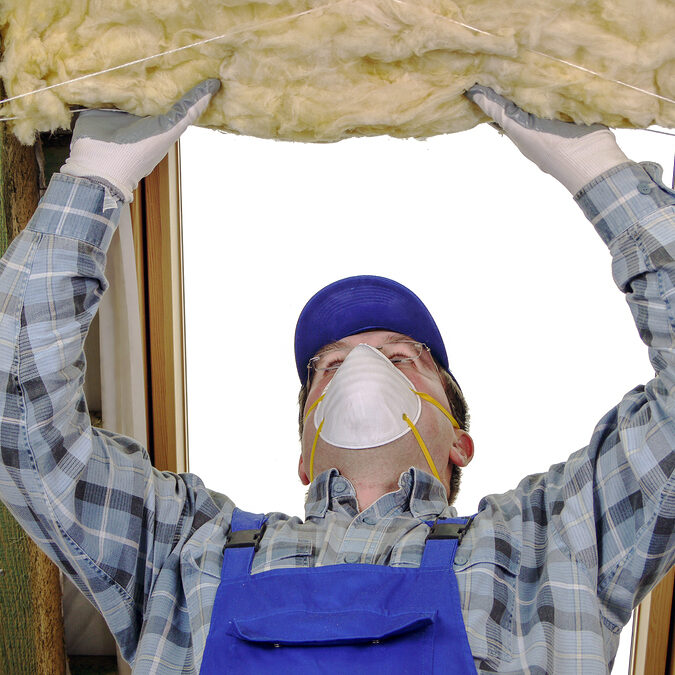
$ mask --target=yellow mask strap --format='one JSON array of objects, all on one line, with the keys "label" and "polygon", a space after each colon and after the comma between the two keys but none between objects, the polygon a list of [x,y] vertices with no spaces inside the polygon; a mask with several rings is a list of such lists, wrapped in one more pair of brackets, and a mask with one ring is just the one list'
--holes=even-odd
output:
[{"label": "yellow mask strap", "polygon": [[455,429],[460,429],[460,426],[454,417],[437,401],[433,397],[426,393],[414,390],[411,391],[416,394],[422,399],[430,403],[436,407],[449,419]]},{"label": "yellow mask strap", "polygon": [[436,478],[440,481],[441,480],[432,458],[426,446],[414,424],[404,412],[402,418],[410,427],[434,476]]},{"label": "yellow mask strap", "polygon": [[314,477],[314,462],[315,452],[319,436],[325,420],[322,420],[316,432],[313,442],[310,458],[310,465],[309,469],[310,475],[310,482],[312,482]]},{"label": "yellow mask strap", "polygon": [[325,396],[325,392],[312,404],[305,415],[303,419],[303,425],[307,419],[310,414],[318,404],[322,401]]}]

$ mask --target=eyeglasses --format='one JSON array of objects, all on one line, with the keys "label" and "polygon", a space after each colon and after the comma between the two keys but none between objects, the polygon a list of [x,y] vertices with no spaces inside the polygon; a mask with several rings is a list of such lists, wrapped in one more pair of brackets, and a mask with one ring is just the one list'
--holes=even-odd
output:
[{"label": "eyeglasses", "polygon": [[[408,340],[400,340],[386,343],[379,347],[373,347],[378,350],[394,364],[398,366],[410,363],[418,359],[425,351],[430,352],[429,348],[424,343]],[[308,382],[316,374],[332,375],[340,366],[354,347],[348,346],[331,348],[310,359],[308,365]]]}]

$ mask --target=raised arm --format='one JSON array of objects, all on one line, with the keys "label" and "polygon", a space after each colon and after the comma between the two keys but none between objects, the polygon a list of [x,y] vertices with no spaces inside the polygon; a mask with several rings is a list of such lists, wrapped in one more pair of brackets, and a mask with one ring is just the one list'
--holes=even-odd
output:
[{"label": "raised arm", "polygon": [[[71,155],[61,174],[55,176],[27,228],[15,239],[0,262],[0,497],[34,540],[102,611],[129,661],[133,659],[148,594],[175,546],[199,523],[214,515],[221,506],[193,477],[160,473],[152,468],[146,451],[131,439],[91,427],[82,387],[85,375],[84,340],[107,284],[104,274],[107,249],[118,220],[120,201],[130,201],[135,184],[158,163],[181,132],[203,112],[219,82],[210,80],[192,90],[162,118],[139,118],[121,113],[90,112],[82,116],[75,127]],[[175,625],[178,640],[188,639]]]},{"label": "raised arm", "polygon": [[660,182],[660,166],[630,162],[617,146],[612,132],[598,125],[590,127],[535,118],[486,87],[475,86],[466,94],[492,118],[527,157],[566,186],[612,253],[614,282],[625,295],[655,372],[654,379],[628,393],[596,426],[589,445],[543,475],[527,479],[515,493],[535,503],[522,506],[523,522],[551,525],[558,530],[570,555],[585,568],[601,602],[607,626],[616,630],[628,621],[632,609],[675,561],[675,351],[675,193]]}]

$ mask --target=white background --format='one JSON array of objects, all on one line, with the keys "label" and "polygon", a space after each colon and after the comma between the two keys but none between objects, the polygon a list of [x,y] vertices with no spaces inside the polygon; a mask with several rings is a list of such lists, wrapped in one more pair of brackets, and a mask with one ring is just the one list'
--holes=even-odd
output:
[{"label": "white background", "polygon": [[[654,375],[622,294],[612,283],[609,252],[564,188],[521,156],[509,140],[484,124],[470,131],[421,141],[376,137],[323,145],[275,142],[191,128],[181,140],[182,160],[190,468],[211,488],[228,494],[242,509],[303,514],[304,489],[298,478],[297,396],[299,385],[292,351],[296,318],[310,296],[329,282],[358,273],[389,276],[410,287],[428,306],[444,337],[452,368],[468,399],[476,455],[466,471],[456,505],[460,514],[473,514],[482,495],[511,489],[527,474],[544,471],[587,443],[596,422],[629,390]],[[671,183],[675,138],[644,131],[622,131],[616,135],[630,159],[659,161]],[[615,672],[628,672],[629,632],[625,630]]]}]

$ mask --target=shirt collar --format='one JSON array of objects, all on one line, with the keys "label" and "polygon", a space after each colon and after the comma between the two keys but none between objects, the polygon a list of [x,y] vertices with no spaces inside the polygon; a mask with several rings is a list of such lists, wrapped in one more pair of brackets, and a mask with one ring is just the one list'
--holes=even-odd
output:
[{"label": "shirt collar", "polygon": [[[394,512],[401,513],[409,511],[412,516],[417,518],[454,517],[456,513],[455,508],[448,506],[445,488],[438,479],[415,467],[412,467],[398,478],[399,490],[382,495],[369,509],[373,509],[381,518]],[[333,468],[323,472],[310,484],[305,504],[305,517],[324,517],[327,511],[341,510],[351,512],[355,516],[358,512],[355,488],[349,480],[341,475],[337,469]]]}]

